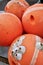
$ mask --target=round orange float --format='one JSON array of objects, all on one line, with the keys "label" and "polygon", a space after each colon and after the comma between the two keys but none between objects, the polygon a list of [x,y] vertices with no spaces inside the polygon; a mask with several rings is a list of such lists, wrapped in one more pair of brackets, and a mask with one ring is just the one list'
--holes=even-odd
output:
[{"label": "round orange float", "polygon": [[29,7],[24,14],[22,18],[22,22],[24,29],[27,33],[30,33],[38,35],[42,37],[43,37],[43,4],[36,4],[34,5]]},{"label": "round orange float", "polygon": [[24,4],[24,5],[28,7],[29,5],[27,1],[25,0],[16,0],[14,1],[19,1]]},{"label": "round orange float", "polygon": [[16,15],[21,19],[24,12],[29,6],[29,4],[25,1],[21,2],[23,1],[15,0],[11,0],[13,1],[9,1],[5,7],[5,11],[8,12],[12,13]]},{"label": "round orange float", "polygon": [[14,39],[22,34],[22,27],[21,22],[18,18],[18,17],[14,15],[9,13],[3,13],[5,12],[1,13],[0,14],[0,46],[7,46],[11,44],[11,43]]},{"label": "round orange float", "polygon": [[[18,1],[22,3],[26,6],[29,7],[29,5],[27,1],[25,0],[14,0],[14,1]],[[13,0],[12,0],[12,1],[13,1]]]},{"label": "round orange float", "polygon": [[12,65],[43,65],[43,40],[38,36],[30,34],[26,34],[26,35],[21,36],[15,40],[13,42],[9,50],[8,55],[9,64]]}]

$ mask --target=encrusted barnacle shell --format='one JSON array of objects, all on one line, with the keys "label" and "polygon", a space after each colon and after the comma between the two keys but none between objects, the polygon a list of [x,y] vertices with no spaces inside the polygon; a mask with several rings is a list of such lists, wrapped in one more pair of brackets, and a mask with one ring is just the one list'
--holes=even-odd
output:
[{"label": "encrusted barnacle shell", "polygon": [[23,55],[25,53],[26,49],[24,46],[19,46],[19,53],[20,51]]},{"label": "encrusted barnacle shell", "polygon": [[22,58],[22,54],[21,53],[17,53],[16,52],[15,57],[17,60],[21,60]]},{"label": "encrusted barnacle shell", "polygon": [[26,36],[21,36],[14,44],[12,47],[12,54],[17,60],[21,60],[22,58],[23,53],[24,54],[26,50],[25,46],[23,46],[21,45],[25,37]]},{"label": "encrusted barnacle shell", "polygon": [[36,46],[37,48],[37,49],[41,50],[42,49],[41,42],[37,42]]}]

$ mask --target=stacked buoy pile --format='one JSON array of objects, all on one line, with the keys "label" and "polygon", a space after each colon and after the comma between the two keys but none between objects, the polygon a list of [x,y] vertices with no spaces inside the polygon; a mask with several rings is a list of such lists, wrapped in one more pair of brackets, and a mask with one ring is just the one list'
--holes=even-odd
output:
[{"label": "stacked buoy pile", "polygon": [[37,3],[33,5],[30,6],[26,0],[13,0],[9,1],[6,5],[3,12],[2,10],[0,13],[0,46],[10,46],[8,53],[8,60],[10,65],[43,65],[43,4],[39,3]]}]

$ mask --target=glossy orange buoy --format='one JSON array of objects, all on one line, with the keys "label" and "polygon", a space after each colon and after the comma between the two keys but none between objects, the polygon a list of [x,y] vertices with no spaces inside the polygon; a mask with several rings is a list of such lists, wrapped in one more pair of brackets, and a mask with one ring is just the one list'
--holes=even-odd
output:
[{"label": "glossy orange buoy", "polygon": [[5,7],[5,11],[8,12],[12,13],[19,17],[21,19],[24,12],[29,6],[29,4],[25,1],[13,0],[11,1],[9,1]]},{"label": "glossy orange buoy", "polygon": [[0,46],[9,46],[15,38],[21,35],[22,33],[22,27],[21,22],[17,16],[10,13],[8,13],[2,12],[4,13],[0,13]]},{"label": "glossy orange buoy", "polygon": [[27,33],[30,33],[38,35],[42,37],[43,37],[43,4],[36,4],[34,5],[29,7],[24,14],[22,18],[22,22],[24,29]]},{"label": "glossy orange buoy", "polygon": [[13,43],[12,43],[8,53],[8,57],[9,63],[11,65],[43,65],[43,40],[38,36],[31,34],[27,34],[22,36],[21,36],[14,40]]}]

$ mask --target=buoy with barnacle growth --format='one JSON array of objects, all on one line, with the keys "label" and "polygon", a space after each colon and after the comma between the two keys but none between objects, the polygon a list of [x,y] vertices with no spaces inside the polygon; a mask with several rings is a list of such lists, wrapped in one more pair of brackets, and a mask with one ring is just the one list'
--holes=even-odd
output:
[{"label": "buoy with barnacle growth", "polygon": [[9,50],[8,55],[9,64],[12,65],[43,65],[43,42],[42,38],[41,38],[38,36],[31,34],[27,34],[22,36],[21,36],[14,40]]}]

